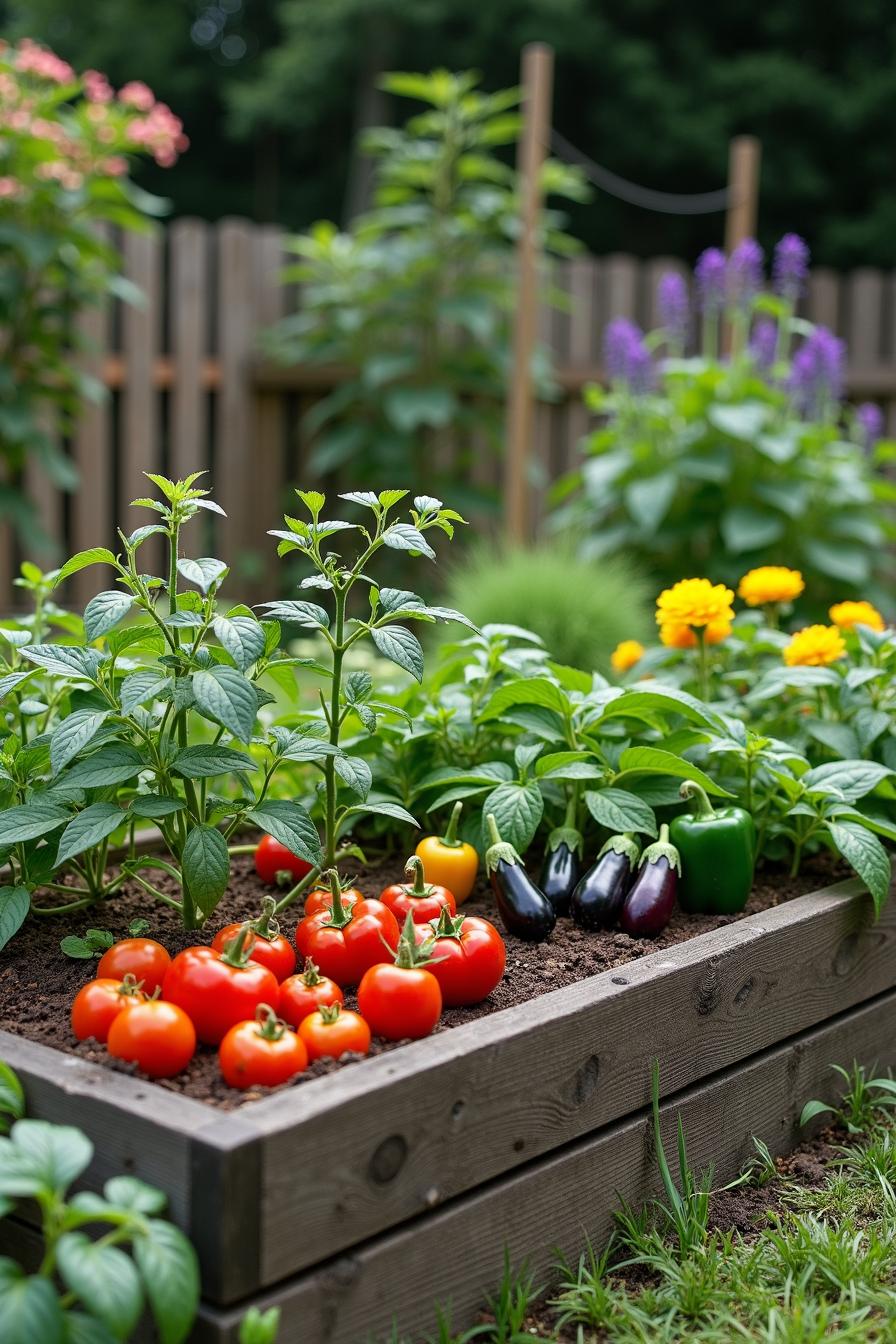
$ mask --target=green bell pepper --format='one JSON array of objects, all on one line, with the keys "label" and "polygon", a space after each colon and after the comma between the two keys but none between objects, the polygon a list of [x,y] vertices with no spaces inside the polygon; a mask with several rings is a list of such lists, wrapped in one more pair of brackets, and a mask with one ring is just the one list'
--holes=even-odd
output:
[{"label": "green bell pepper", "polygon": [[733,914],[744,910],[752,887],[756,846],[756,831],[752,815],[740,807],[730,806],[714,809],[704,789],[698,783],[688,780],[681,785],[680,794],[692,806],[692,813],[676,817],[670,824],[671,840],[680,853],[682,873],[679,889],[679,901],[682,908],[690,913]]}]

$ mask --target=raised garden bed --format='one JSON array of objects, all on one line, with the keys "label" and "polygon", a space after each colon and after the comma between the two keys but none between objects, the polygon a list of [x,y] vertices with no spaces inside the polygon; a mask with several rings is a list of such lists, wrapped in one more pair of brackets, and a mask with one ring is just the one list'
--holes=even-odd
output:
[{"label": "raised garden bed", "polygon": [[196,1341],[233,1342],[247,1302],[283,1303],[282,1343],[350,1344],[388,1334],[393,1317],[409,1336],[431,1325],[433,1301],[453,1301],[456,1326],[477,1307],[483,1290],[499,1277],[504,1248],[543,1267],[556,1247],[575,1254],[587,1233],[600,1241],[621,1195],[637,1203],[656,1188],[646,1120],[651,1060],[660,1058],[666,1110],[682,1109],[696,1165],[714,1160],[725,1178],[747,1159],[753,1132],[779,1152],[794,1142],[796,1117],[805,1098],[829,1091],[828,1066],[834,1060],[896,1063],[896,907],[890,902],[877,923],[859,883],[851,879],[678,942],[667,940],[642,956],[399,1048],[224,1112],[211,1105],[4,1030],[0,1051],[25,1081],[31,1115],[80,1125],[98,1143],[91,1183],[128,1169],[168,1191],[174,1216],[188,1231],[201,1253],[205,1298]]}]

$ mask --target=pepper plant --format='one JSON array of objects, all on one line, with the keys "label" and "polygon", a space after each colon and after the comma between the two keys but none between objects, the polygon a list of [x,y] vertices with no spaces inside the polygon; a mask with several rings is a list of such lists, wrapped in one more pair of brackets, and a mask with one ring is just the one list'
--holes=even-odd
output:
[{"label": "pepper plant", "polygon": [[104,1344],[131,1339],[147,1304],[163,1344],[180,1344],[189,1334],[199,1304],[199,1274],[195,1251],[181,1231],[162,1217],[167,1199],[162,1192],[131,1176],[115,1176],[104,1184],[102,1195],[86,1191],[71,1195],[70,1188],[93,1160],[93,1144],[80,1129],[25,1118],[22,1087],[11,1068],[0,1062],[0,1219],[14,1211],[17,1199],[34,1201],[39,1217],[44,1254],[36,1271],[30,1274],[12,1258],[0,1256],[0,1338],[7,1344]]},{"label": "pepper plant", "polygon": [[[300,553],[314,571],[300,582],[300,588],[326,594],[333,613],[309,599],[261,603],[269,618],[317,631],[326,646],[330,662],[315,667],[329,683],[327,694],[320,693],[320,713],[305,717],[303,732],[325,730],[327,750],[316,763],[322,772],[323,866],[331,869],[336,862],[338,839],[354,817],[371,813],[415,826],[415,818],[400,804],[372,793],[373,775],[366,758],[341,750],[346,721],[356,718],[369,736],[377,733],[380,716],[397,714],[407,720],[407,714],[397,705],[375,697],[373,676],[367,671],[350,671],[346,660],[352,648],[362,639],[370,639],[380,655],[422,682],[424,662],[422,646],[405,622],[458,622],[476,628],[457,610],[430,604],[411,591],[380,586],[367,572],[383,547],[433,561],[436,555],[425,534],[441,530],[451,539],[463,517],[432,496],[416,495],[407,521],[396,521],[391,513],[410,492],[398,489],[376,493],[365,491],[344,493],[339,498],[368,510],[372,517],[370,524],[321,519],[327,497],[316,491],[296,491],[309,520],[285,516],[286,530],[271,531],[279,539],[278,554]],[[331,537],[349,530],[358,533],[359,552],[351,563],[325,546]],[[354,614],[356,590],[365,592],[364,614]]]},{"label": "pepper plant", "polygon": [[[318,834],[306,810],[299,803],[268,797],[273,776],[284,764],[322,759],[334,750],[313,723],[300,732],[258,729],[258,709],[273,698],[261,683],[267,673],[292,676],[295,660],[277,652],[281,632],[276,620],[260,621],[245,607],[224,608],[218,595],[229,570],[223,560],[181,556],[181,530],[203,510],[220,511],[192,476],[177,482],[150,475],[161,497],[134,501],[156,514],[156,521],[119,536],[121,551],[95,548],[74,555],[54,576],[57,584],[89,565],[110,566],[117,585],[89,600],[77,635],[62,643],[15,641],[4,688],[17,691],[33,668],[42,676],[50,708],[32,718],[12,712],[0,748],[0,787],[5,810],[0,818],[0,853],[9,866],[10,884],[0,889],[0,944],[8,940],[27,915],[37,888],[66,897],[61,905],[35,904],[38,915],[86,908],[131,880],[179,912],[186,928],[197,928],[211,914],[227,886],[230,868],[229,838],[246,823],[265,830],[312,864],[319,860]],[[157,825],[167,854],[140,855],[132,851],[113,877],[106,872],[110,838],[130,832],[146,818]],[[141,570],[140,549],[151,535],[163,537],[169,559],[164,575],[150,575]],[[175,889],[163,892],[151,877],[163,872]]]}]

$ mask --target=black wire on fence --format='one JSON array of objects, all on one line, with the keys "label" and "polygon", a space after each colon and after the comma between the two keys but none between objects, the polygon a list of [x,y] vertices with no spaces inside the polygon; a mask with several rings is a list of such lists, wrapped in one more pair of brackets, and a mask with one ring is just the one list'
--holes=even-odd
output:
[{"label": "black wire on fence", "polygon": [[550,134],[551,148],[560,158],[581,168],[590,181],[600,189],[626,202],[652,211],[681,215],[694,215],[724,212],[732,202],[733,194],[729,187],[709,192],[689,194],[670,193],[646,188],[628,181],[593,161],[553,128]]}]

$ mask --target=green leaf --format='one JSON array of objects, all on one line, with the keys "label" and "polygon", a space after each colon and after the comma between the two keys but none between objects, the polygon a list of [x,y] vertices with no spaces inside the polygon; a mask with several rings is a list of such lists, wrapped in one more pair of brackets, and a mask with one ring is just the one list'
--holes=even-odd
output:
[{"label": "green leaf", "polygon": [[124,678],[119,689],[119,700],[124,714],[130,715],[134,709],[159,696],[170,686],[170,678],[155,671],[137,671]]},{"label": "green leaf", "polygon": [[142,755],[135,747],[122,743],[109,743],[75,764],[62,778],[67,787],[90,789],[121,783],[133,778],[147,767]]},{"label": "green leaf", "polygon": [[84,612],[84,624],[87,640],[92,642],[112,629],[128,614],[135,600],[131,594],[117,590],[102,591],[89,601]]},{"label": "green leaf", "polygon": [[860,546],[851,546],[841,541],[831,542],[820,540],[813,540],[806,543],[805,552],[811,567],[830,577],[854,586],[860,586],[867,582],[871,571],[871,558],[869,552]]},{"label": "green leaf", "polygon": [[422,647],[414,634],[403,626],[388,626],[380,628],[372,628],[369,633],[380,654],[410,673],[417,681],[422,682],[424,664]]},{"label": "green leaf", "polygon": [[21,1119],[25,1112],[25,1100],[23,1087],[14,1071],[4,1062],[0,1060],[0,1115],[7,1116],[15,1120]]},{"label": "green leaf", "polygon": [[65,678],[85,680],[93,680],[99,665],[105,657],[97,650],[64,645],[43,644],[26,646],[21,649],[22,656],[53,674]]},{"label": "green leaf", "polygon": [[110,710],[96,711],[84,709],[75,711],[62,720],[52,733],[50,740],[50,761],[53,774],[58,774],[96,735],[109,716]]},{"label": "green leaf", "polygon": [[479,717],[482,721],[502,717],[507,709],[516,705],[534,705],[551,710],[565,717],[569,713],[570,705],[568,697],[560,687],[543,677],[520,678],[509,683],[498,689],[488,702]]},{"label": "green leaf", "polygon": [[322,857],[318,832],[307,810],[299,804],[286,800],[268,800],[246,812],[246,818],[287,847],[290,851],[317,867]]},{"label": "green leaf", "polygon": [[115,1344],[115,1338],[98,1319],[78,1311],[70,1310],[66,1314],[66,1329],[65,1344]]},{"label": "green leaf", "polygon": [[806,1103],[801,1112],[799,1119],[799,1126],[802,1127],[810,1121],[820,1115],[834,1112],[834,1107],[817,1099],[813,1099]]},{"label": "green leaf", "polygon": [[229,617],[218,616],[213,622],[212,628],[217,638],[233,659],[239,669],[244,672],[256,662],[265,653],[265,635],[263,627],[253,618],[243,616]]},{"label": "green leaf", "polygon": [[241,1321],[238,1344],[276,1344],[281,1317],[281,1308],[272,1307],[263,1312],[257,1307],[251,1306]]},{"label": "green leaf", "polygon": [[600,715],[601,722],[614,717],[634,717],[651,721],[658,711],[663,714],[675,713],[694,723],[698,723],[717,731],[721,723],[719,716],[714,714],[700,701],[686,692],[673,686],[644,689],[634,688],[625,690],[602,708]]},{"label": "green leaf", "polygon": [[[0,1141],[0,1189],[9,1194],[30,1193],[38,1187],[63,1195],[70,1185],[87,1169],[93,1156],[93,1145],[84,1133],[76,1128],[39,1120],[21,1119],[14,1124],[10,1138]],[[19,1176],[32,1181],[32,1189],[18,1191],[11,1187]]]},{"label": "green leaf", "polygon": [[833,822],[829,822],[829,831],[836,848],[866,885],[873,898],[876,915],[880,914],[889,894],[891,879],[891,863],[886,850],[878,838],[863,826],[855,822]]},{"label": "green leaf", "polygon": [[246,744],[250,741],[257,713],[258,701],[252,684],[238,670],[221,665],[213,670],[196,672],[192,679],[192,687],[196,705],[201,713],[221,724]]},{"label": "green leaf", "polygon": [[126,818],[121,808],[115,804],[107,802],[99,802],[91,805],[76,815],[67,825],[60,838],[56,859],[57,866],[99,843],[125,822]]},{"label": "green leaf", "polygon": [[435,559],[435,553],[421,532],[410,524],[400,523],[394,523],[386,529],[382,539],[385,545],[395,550],[419,553],[431,559]]},{"label": "green leaf", "polygon": [[212,744],[197,744],[183,749],[175,757],[171,765],[171,769],[186,778],[193,779],[209,778],[227,773],[253,771],[256,767],[251,758],[243,753],[227,746]]},{"label": "green leaf", "polygon": [[230,872],[230,862],[227,843],[222,834],[213,827],[203,824],[191,828],[183,848],[181,864],[184,883],[193,901],[206,916],[212,913],[226,889]]},{"label": "green leaf", "polygon": [[740,505],[727,510],[722,514],[719,525],[727,549],[734,554],[749,552],[771,545],[782,538],[786,526],[780,516],[746,505]]},{"label": "green leaf", "polygon": [[0,849],[8,847],[16,843],[41,837],[57,829],[71,819],[71,812],[57,803],[36,799],[28,803],[7,809],[0,813]]},{"label": "green leaf", "polygon": [[720,786],[698,767],[690,762],[669,752],[653,747],[642,746],[628,748],[621,753],[616,783],[626,774],[664,774],[697,782],[711,795],[731,798],[731,794]]},{"label": "green leaf", "polygon": [[213,558],[201,558],[197,559],[183,558],[178,560],[177,565],[178,570],[184,579],[198,587],[204,594],[227,573],[228,567],[224,562]]},{"label": "green leaf", "polygon": [[71,576],[89,566],[96,564],[106,564],[113,565],[117,562],[115,555],[107,548],[95,547],[81,551],[67,561],[57,572],[54,586],[57,586]]},{"label": "green leaf", "polygon": [[165,795],[149,794],[139,794],[130,801],[129,808],[133,815],[144,818],[158,820],[184,809],[185,804],[181,799]]},{"label": "green leaf", "polygon": [[484,818],[489,813],[494,815],[502,839],[513,845],[522,855],[531,843],[543,815],[544,801],[540,790],[535,783],[523,785],[512,782],[500,785],[489,794],[483,804],[483,846],[487,849],[490,841],[486,832]]},{"label": "green leaf", "polygon": [[385,414],[395,429],[403,433],[412,433],[424,425],[436,428],[445,428],[458,412],[458,402],[450,388],[435,386],[430,387],[406,386],[388,389],[383,395],[382,404]]},{"label": "green leaf", "polygon": [[738,404],[728,405],[711,405],[707,413],[707,418],[713,426],[729,436],[744,442],[754,443],[769,418],[769,408],[762,403],[745,401]]},{"label": "green leaf", "polygon": [[334,767],[336,772],[346,785],[358,796],[363,800],[368,796],[372,783],[372,775],[370,765],[362,758],[341,754],[334,757]]},{"label": "green leaf", "polygon": [[30,669],[26,671],[11,673],[0,678],[0,699],[4,698],[11,690],[34,674],[34,669]]},{"label": "green leaf", "polygon": [[18,931],[29,913],[31,902],[31,894],[27,887],[21,886],[0,886],[0,951]]},{"label": "green leaf", "polygon": [[294,623],[306,628],[329,628],[330,619],[325,609],[314,603],[303,601],[274,601],[260,604],[268,617],[286,623]]},{"label": "green leaf", "polygon": [[856,735],[848,725],[833,721],[807,719],[803,725],[813,739],[821,743],[843,758],[851,758],[859,755],[860,747]]},{"label": "green leaf", "polygon": [[639,526],[649,533],[655,532],[665,517],[676,493],[678,482],[674,472],[667,471],[652,477],[635,479],[625,487],[625,498],[626,506],[630,515]]},{"label": "green leaf", "polygon": [[193,1323],[199,1303],[199,1271],[195,1252],[186,1237],[174,1225],[162,1220],[152,1219],[147,1222],[147,1232],[135,1239],[133,1249],[134,1258],[141,1275],[161,1344],[184,1344]]},{"label": "green leaf", "polygon": [[809,789],[823,786],[839,790],[847,801],[854,802],[872,791],[884,779],[894,774],[894,770],[875,762],[860,760],[844,760],[825,764],[809,770],[802,778],[803,784]]},{"label": "green leaf", "polygon": [[127,1340],[135,1328],[143,1306],[143,1297],[140,1276],[133,1262],[125,1252],[114,1246],[102,1246],[95,1243],[83,1232],[64,1233],[57,1243],[57,1268],[64,1284],[94,1316],[98,1318],[116,1339]]},{"label": "green leaf", "polygon": [[351,815],[364,814],[382,815],[411,825],[419,829],[419,822],[403,807],[397,803],[389,801],[368,801],[362,804],[354,805],[346,809],[342,816],[347,817]]},{"label": "green leaf", "polygon": [[652,808],[640,798],[630,792],[615,788],[599,790],[585,793],[585,802],[591,814],[598,823],[615,833],[634,831],[653,836],[657,834],[656,820]]},{"label": "green leaf", "polygon": [[21,1268],[9,1259],[0,1258],[0,1339],[5,1344],[65,1344],[65,1319],[57,1292],[48,1277],[26,1276]]},{"label": "green leaf", "polygon": [[105,1198],[112,1206],[145,1215],[154,1215],[163,1212],[167,1203],[167,1198],[163,1192],[135,1177],[125,1175],[112,1178],[106,1182],[103,1188]]}]

